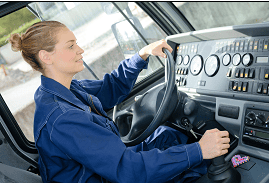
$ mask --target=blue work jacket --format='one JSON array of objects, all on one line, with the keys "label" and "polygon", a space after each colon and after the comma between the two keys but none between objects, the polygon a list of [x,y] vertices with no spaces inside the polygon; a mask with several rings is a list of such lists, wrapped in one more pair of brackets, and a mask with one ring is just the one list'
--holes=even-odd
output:
[{"label": "blue work jacket", "polygon": [[79,183],[91,182],[92,183],[99,183],[106,179],[111,182],[130,183],[165,182],[175,177],[185,170],[194,166],[202,162],[202,153],[198,143],[189,144],[181,146],[173,146],[163,150],[155,148],[145,151],[139,145],[132,147],[126,147],[124,143],[120,139],[118,130],[114,122],[103,116],[106,116],[104,109],[108,109],[119,103],[128,95],[132,88],[141,69],[146,68],[148,64],[136,53],[132,58],[124,60],[120,63],[119,67],[110,74],[105,74],[103,80],[72,80],[70,90],[54,80],[41,75],[41,85],[37,90],[35,94],[36,109],[34,123],[34,133],[35,141],[39,154],[39,166],[42,179],[44,183],[50,182]]}]

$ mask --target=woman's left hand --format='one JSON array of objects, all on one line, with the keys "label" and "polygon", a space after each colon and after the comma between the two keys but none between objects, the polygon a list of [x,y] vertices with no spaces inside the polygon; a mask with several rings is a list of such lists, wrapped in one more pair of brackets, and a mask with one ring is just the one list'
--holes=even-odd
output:
[{"label": "woman's left hand", "polygon": [[146,60],[149,55],[159,56],[165,58],[167,57],[165,53],[163,52],[163,48],[165,48],[171,53],[173,50],[166,42],[163,38],[162,40],[152,43],[146,46],[139,51],[139,54],[142,59]]}]

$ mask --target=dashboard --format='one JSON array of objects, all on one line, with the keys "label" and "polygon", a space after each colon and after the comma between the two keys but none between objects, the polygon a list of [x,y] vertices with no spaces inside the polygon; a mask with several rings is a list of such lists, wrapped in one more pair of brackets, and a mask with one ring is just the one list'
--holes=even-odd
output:
[{"label": "dashboard", "polygon": [[210,101],[213,105],[215,113],[215,119],[227,130],[238,139],[238,145],[230,154],[225,157],[226,161],[230,160],[233,155],[242,153],[251,157],[256,164],[247,170],[238,168],[238,171],[243,175],[249,177],[244,181],[265,182],[269,181],[269,168],[264,168],[269,166],[269,80],[269,25],[266,23],[218,28],[180,34],[167,37],[167,41],[174,50],[173,54],[175,62],[175,77],[178,90],[185,92],[195,100],[201,99]]}]

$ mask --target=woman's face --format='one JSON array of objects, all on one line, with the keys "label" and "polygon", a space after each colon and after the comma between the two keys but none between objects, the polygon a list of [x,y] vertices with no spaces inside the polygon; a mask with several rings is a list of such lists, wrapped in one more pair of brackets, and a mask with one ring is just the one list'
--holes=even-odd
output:
[{"label": "woman's face", "polygon": [[67,28],[62,28],[58,33],[56,39],[58,39],[58,43],[55,46],[55,50],[53,51],[52,58],[54,61],[53,63],[54,71],[59,72],[62,74],[74,75],[78,72],[82,71],[84,68],[82,58],[83,58],[81,54],[83,54],[84,50],[79,47],[76,42],[76,38],[72,31],[71,31]]}]

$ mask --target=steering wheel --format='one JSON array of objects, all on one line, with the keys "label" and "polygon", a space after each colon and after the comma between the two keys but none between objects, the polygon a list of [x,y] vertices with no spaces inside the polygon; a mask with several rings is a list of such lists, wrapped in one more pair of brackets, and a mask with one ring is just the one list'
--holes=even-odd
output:
[{"label": "steering wheel", "polygon": [[131,146],[139,144],[143,141],[156,130],[159,126],[165,122],[172,113],[175,108],[177,104],[178,98],[177,88],[175,84],[175,63],[171,54],[167,49],[163,50],[167,57],[165,65],[166,69],[165,72],[166,82],[158,85],[152,88],[146,92],[135,102],[126,109],[121,111],[117,111],[117,107],[114,108],[113,116],[114,122],[118,125],[120,133],[121,139],[127,146]]}]

